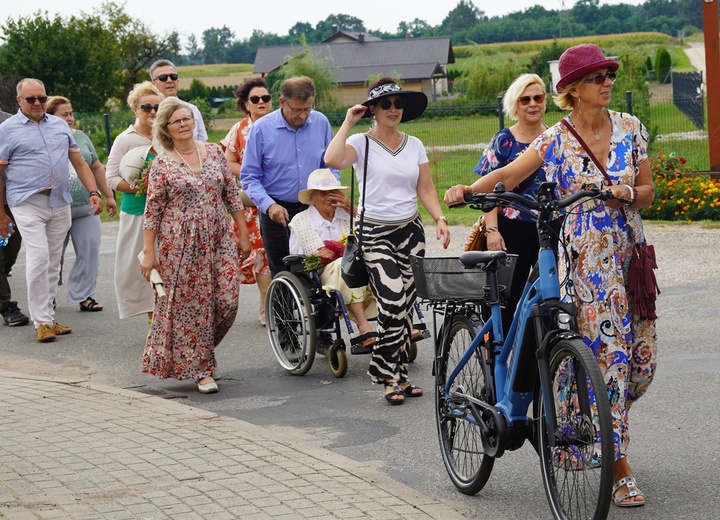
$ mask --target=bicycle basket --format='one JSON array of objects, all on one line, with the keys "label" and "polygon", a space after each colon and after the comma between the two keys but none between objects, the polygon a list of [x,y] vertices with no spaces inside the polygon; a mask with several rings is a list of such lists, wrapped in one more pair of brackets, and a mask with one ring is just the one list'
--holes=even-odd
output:
[{"label": "bicycle basket", "polygon": [[[428,300],[453,301],[484,301],[490,298],[486,272],[482,269],[466,269],[457,257],[412,257],[411,262],[417,293],[420,298]],[[502,302],[506,301],[509,296],[514,269],[517,259],[517,255],[509,255],[498,270],[498,284]]]}]

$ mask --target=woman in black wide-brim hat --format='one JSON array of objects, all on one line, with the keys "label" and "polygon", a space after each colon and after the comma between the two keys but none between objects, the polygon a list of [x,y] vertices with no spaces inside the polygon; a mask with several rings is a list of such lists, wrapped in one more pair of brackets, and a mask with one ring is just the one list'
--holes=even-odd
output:
[{"label": "woman in black wide-brim hat", "polygon": [[[635,245],[646,242],[639,210],[652,204],[655,194],[647,152],[649,132],[636,117],[608,109],[619,63],[616,59],[606,57],[595,44],[582,44],[567,49],[560,58],[558,66],[561,77],[556,86],[555,104],[570,114],[537,137],[519,158],[481,178],[470,186],[454,186],[445,195],[445,203],[462,202],[464,193],[491,192],[498,181],[508,186],[516,186],[540,167],[542,180],[557,183],[560,198],[564,198],[590,184],[603,186],[620,199],[583,203],[567,213],[561,238],[569,255],[570,265],[560,261],[558,278],[571,280],[563,289],[563,299],[577,304],[579,330],[587,346],[594,351],[608,387],[613,422],[615,449],[613,501],[619,507],[643,506],[646,500],[638,487],[627,460],[629,437],[628,415],[632,404],[643,396],[652,381],[657,365],[657,348],[653,297],[639,299],[632,292],[629,273]],[[602,165],[606,175],[594,163],[592,156]]]},{"label": "woman in black wide-brim hat", "polygon": [[[360,192],[366,191],[360,207],[364,208],[364,222],[362,228],[363,254],[378,309],[378,340],[374,347],[368,372],[373,382],[385,384],[385,399],[390,405],[402,404],[407,397],[420,397],[424,390],[409,383],[407,365],[412,332],[412,311],[416,293],[410,262],[410,255],[424,255],[425,247],[424,231],[417,204],[418,197],[436,224],[436,238],[447,248],[450,238],[446,219],[442,214],[437,194],[430,174],[427,155],[421,141],[398,130],[399,123],[416,119],[427,107],[427,97],[421,92],[404,90],[391,78],[383,77],[370,87],[367,101],[350,108],[343,123],[326,151],[325,163],[332,168],[343,169],[353,165],[357,172]],[[350,128],[364,117],[374,117],[374,123],[369,132],[348,136]],[[367,145],[367,172],[365,153]]]}]

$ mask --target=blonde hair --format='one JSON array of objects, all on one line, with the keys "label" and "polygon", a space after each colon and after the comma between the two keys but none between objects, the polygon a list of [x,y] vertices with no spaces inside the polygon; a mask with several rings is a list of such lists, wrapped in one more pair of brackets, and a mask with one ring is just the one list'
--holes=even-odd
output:
[{"label": "blonde hair", "polygon": [[47,101],[46,106],[46,112],[52,115],[54,115],[60,105],[66,104],[72,106],[71,102],[68,98],[61,96],[50,96]]},{"label": "blonde hair", "polygon": [[518,120],[517,113],[517,108],[519,99],[527,88],[532,85],[538,84],[545,93],[547,87],[541,77],[536,74],[527,73],[521,75],[513,81],[506,91],[503,98],[503,111],[507,117],[514,120]]},{"label": "blonde hair", "polygon": [[130,92],[127,98],[128,105],[133,109],[137,108],[139,103],[140,98],[149,95],[157,95],[161,100],[165,97],[151,81],[144,81],[144,82],[136,84]]},{"label": "blonde hair", "polygon": [[177,109],[186,109],[190,118],[194,120],[194,115],[191,109],[183,102],[177,98],[173,97],[169,97],[162,100],[159,105],[155,120],[153,124],[152,131],[154,140],[158,141],[164,148],[170,150],[174,148],[174,143],[167,130],[170,117]]},{"label": "blonde hair", "polygon": [[569,93],[574,89],[585,79],[582,77],[577,80],[569,84],[557,94],[553,96],[553,100],[557,107],[563,110],[573,110],[575,106],[575,98]]}]

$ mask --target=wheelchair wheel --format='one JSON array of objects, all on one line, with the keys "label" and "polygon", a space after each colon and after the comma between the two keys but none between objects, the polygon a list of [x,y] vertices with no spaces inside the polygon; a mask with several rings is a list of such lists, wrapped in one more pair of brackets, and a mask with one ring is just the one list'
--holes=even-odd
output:
[{"label": "wheelchair wheel", "polygon": [[340,339],[334,342],[327,352],[327,360],[329,368],[334,377],[339,378],[344,377],[347,371],[348,366],[348,362],[343,340]]},{"label": "wheelchair wheel", "polygon": [[281,366],[290,373],[294,375],[304,375],[312,366],[316,351],[316,335],[314,317],[312,313],[312,307],[305,284],[295,275],[289,272],[284,271],[277,274],[268,287],[266,299],[266,317],[268,337],[274,354]]}]

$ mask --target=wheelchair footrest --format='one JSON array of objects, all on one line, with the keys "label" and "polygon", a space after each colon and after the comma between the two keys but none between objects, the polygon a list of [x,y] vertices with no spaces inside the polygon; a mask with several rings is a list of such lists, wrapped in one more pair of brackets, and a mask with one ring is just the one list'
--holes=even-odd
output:
[{"label": "wheelchair footrest", "polygon": [[373,339],[377,339],[378,334],[374,331],[368,333],[357,336],[351,339],[351,354],[356,355],[368,354],[372,353],[374,344],[376,343],[376,341],[369,345],[365,346],[363,344],[368,340]]}]

